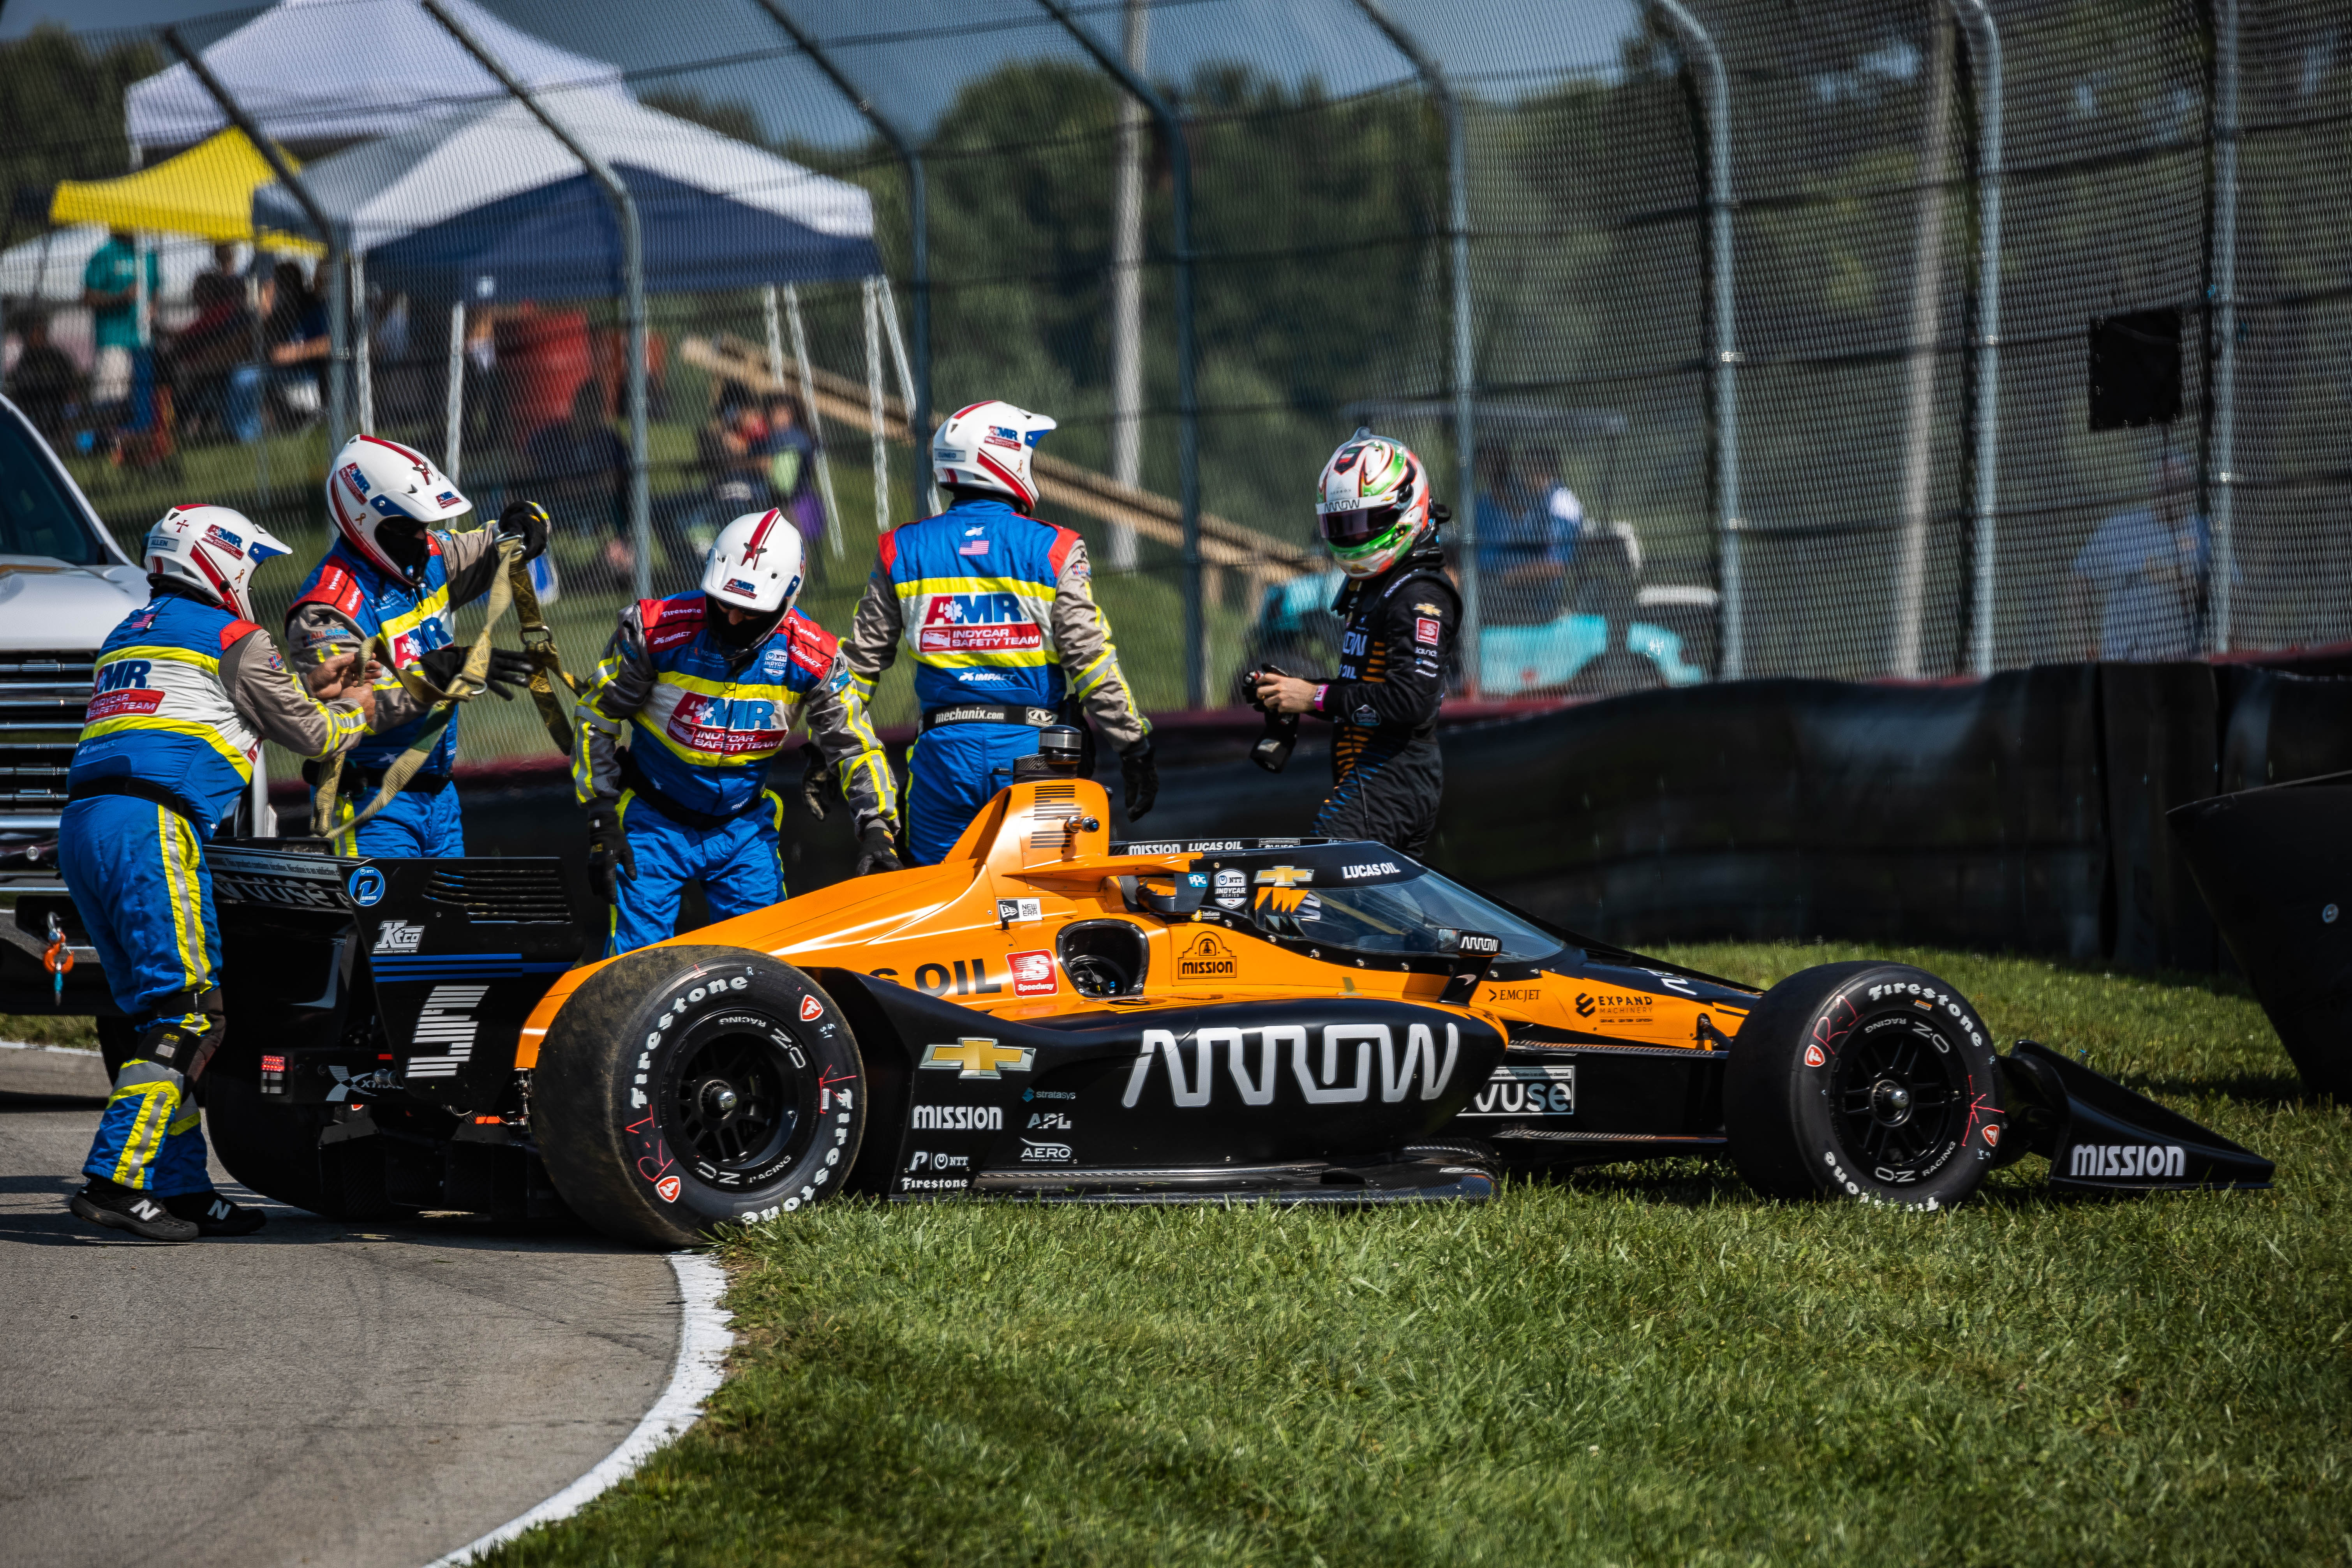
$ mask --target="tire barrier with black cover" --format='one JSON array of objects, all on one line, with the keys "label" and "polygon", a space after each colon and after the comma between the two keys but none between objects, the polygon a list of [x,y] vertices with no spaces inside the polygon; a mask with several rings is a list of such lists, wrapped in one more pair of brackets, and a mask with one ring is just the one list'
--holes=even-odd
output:
[{"label": "tire barrier with black cover", "polygon": [[1925,1209],[1946,1208],[1971,1195],[1996,1161],[2005,1127],[1992,1040],[1968,999],[1928,972],[1898,963],[1859,962],[1816,966],[1787,979],[1769,990],[1738,1033],[1727,1067],[1724,1104],[1730,1151],[1742,1177],[1768,1196],[1788,1199],[1824,1196]]},{"label": "tire barrier with black cover", "polygon": [[782,962],[741,950],[693,946],[651,948],[623,957],[587,980],[556,1015],[541,1051],[531,1098],[532,1131],[550,1175],[572,1211],[615,1237],[657,1246],[690,1246],[725,1222],[752,1223],[838,1193],[858,1153],[867,1106],[859,1051],[845,1016],[815,981]]}]

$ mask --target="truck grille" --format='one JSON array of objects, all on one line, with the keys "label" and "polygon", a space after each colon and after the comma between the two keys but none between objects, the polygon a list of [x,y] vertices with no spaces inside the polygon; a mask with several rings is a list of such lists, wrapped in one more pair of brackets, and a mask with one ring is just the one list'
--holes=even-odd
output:
[{"label": "truck grille", "polygon": [[62,810],[68,799],[68,772],[91,690],[95,655],[88,650],[61,651],[0,651],[0,816],[52,815]]},{"label": "truck grille", "polygon": [[436,870],[429,879],[424,894],[429,900],[462,907],[474,921],[526,923],[569,923],[572,915],[559,867],[550,864],[499,867],[470,867],[463,870]]}]

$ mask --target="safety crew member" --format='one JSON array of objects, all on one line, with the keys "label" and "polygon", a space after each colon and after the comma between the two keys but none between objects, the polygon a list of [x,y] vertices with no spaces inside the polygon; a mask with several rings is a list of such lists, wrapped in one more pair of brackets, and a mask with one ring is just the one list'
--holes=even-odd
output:
[{"label": "safety crew member", "polygon": [[1065,721],[1065,705],[1076,704],[1119,752],[1129,821],[1151,808],[1158,784],[1149,721],[1138,710],[1093,593],[1087,552],[1076,532],[1035,518],[1032,451],[1057,422],[997,400],[961,407],[940,425],[932,441],[933,477],[954,499],[948,510],[886,533],[845,651],[866,700],[903,640],[917,667],[913,679],[923,727],[910,754],[907,816],[909,858],[916,864],[938,863],[1008,776],[1014,759],[1037,752],[1039,729]]},{"label": "safety crew member", "polygon": [[1320,535],[1347,579],[1332,607],[1344,622],[1341,661],[1334,677],[1316,679],[1266,674],[1255,689],[1259,702],[1273,712],[1318,715],[1334,723],[1333,786],[1310,831],[1331,837],[1379,841],[1409,854],[1417,854],[1435,829],[1444,768],[1434,733],[1444,679],[1462,617],[1459,595],[1445,574],[1438,531],[1447,510],[1433,502],[1425,467],[1404,445],[1360,429],[1325,464],[1317,492]]},{"label": "safety crew member", "polygon": [[[298,667],[316,692],[322,674],[357,648],[373,645],[389,654],[390,665],[377,681],[377,729],[352,754],[341,774],[333,824],[317,823],[312,831],[332,836],[339,853],[398,858],[464,856],[458,798],[450,782],[457,750],[458,715],[452,713],[417,771],[385,809],[353,829],[344,826],[379,792],[384,773],[431,721],[434,703],[424,692],[446,689],[467,660],[454,631],[456,610],[488,591],[500,569],[497,544],[508,533],[523,537],[525,562],[537,557],[547,544],[548,516],[532,501],[514,501],[501,514],[499,530],[446,531],[441,526],[470,510],[471,504],[426,457],[401,444],[363,434],[348,440],[330,468],[323,489],[337,537],[289,609],[286,630]],[[520,650],[491,649],[489,688],[506,699],[530,674],[530,662]]]},{"label": "safety crew member", "polygon": [[711,544],[698,592],[634,603],[622,613],[590,695],[579,704],[574,788],[591,816],[592,877],[614,907],[607,957],[672,936],[684,885],[698,881],[715,921],[766,907],[784,897],[779,839],[782,798],[761,785],[768,765],[803,716],[851,808],[861,849],[856,873],[897,869],[897,784],[835,639],[793,607],[805,576],[801,533],[783,510],[772,509],[735,518]]},{"label": "safety crew member", "polygon": [[264,737],[310,758],[332,756],[362,740],[375,707],[368,667],[349,658],[325,670],[317,696],[296,682],[269,637],[253,622],[249,586],[256,566],[287,548],[233,509],[192,503],[174,507],[150,531],[143,552],[152,598],[111,632],[98,654],[93,692],[72,762],[59,841],[59,868],[103,966],[113,998],[138,1033],[102,1114],[71,1212],[86,1220],[160,1241],[251,1233],[264,1223],[259,1211],[233,1205],[211,1188],[194,1085],[226,1036],[218,984],[221,948],[204,843],[247,791]]}]

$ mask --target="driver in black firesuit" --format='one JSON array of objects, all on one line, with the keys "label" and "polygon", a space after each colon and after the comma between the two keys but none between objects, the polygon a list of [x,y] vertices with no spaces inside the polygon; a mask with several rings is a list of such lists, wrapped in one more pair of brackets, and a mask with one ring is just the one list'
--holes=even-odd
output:
[{"label": "driver in black firesuit", "polygon": [[1256,702],[1271,714],[1314,714],[1333,721],[1333,786],[1310,831],[1336,838],[1380,841],[1408,854],[1418,854],[1435,828],[1444,769],[1434,735],[1444,676],[1461,621],[1461,599],[1444,570],[1438,531],[1447,510],[1433,504],[1425,467],[1403,444],[1360,429],[1325,464],[1317,499],[1322,539],[1348,579],[1333,607],[1344,621],[1341,661],[1334,677],[1310,679],[1262,670],[1255,688]]}]

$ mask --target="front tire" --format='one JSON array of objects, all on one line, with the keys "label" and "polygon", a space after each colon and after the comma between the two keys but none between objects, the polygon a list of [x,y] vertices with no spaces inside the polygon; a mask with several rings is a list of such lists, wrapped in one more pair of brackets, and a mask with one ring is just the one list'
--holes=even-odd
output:
[{"label": "front tire", "polygon": [[1788,1199],[1824,1196],[1927,1210],[1950,1206],[1971,1194],[1992,1167],[2006,1130],[1991,1037],[1968,1000],[1930,973],[1903,964],[1864,962],[1822,965],[1790,977],[1769,990],[1733,1041],[1725,1080],[1725,1110],[1730,1152],[1743,1177],[1765,1195]]},{"label": "front tire", "polygon": [[549,1174],[573,1212],[617,1238],[664,1247],[693,1245],[723,1222],[752,1223],[838,1193],[855,1163],[862,1136],[866,1095],[859,1053],[846,1019],[822,988],[797,969],[760,953],[719,947],[655,947],[625,956],[591,977],[563,1005],[550,1026],[533,1077],[532,1128]]}]

